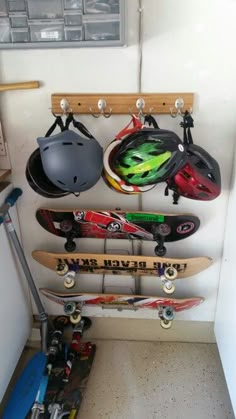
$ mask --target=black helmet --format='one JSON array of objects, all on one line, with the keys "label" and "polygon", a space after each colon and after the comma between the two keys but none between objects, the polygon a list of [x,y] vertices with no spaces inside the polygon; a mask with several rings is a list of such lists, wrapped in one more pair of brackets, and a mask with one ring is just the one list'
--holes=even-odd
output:
[{"label": "black helmet", "polygon": [[53,184],[65,191],[75,193],[86,191],[96,184],[101,175],[103,164],[103,150],[97,140],[91,136],[88,140],[70,129],[50,137],[37,138],[40,149],[42,164],[44,171]]}]

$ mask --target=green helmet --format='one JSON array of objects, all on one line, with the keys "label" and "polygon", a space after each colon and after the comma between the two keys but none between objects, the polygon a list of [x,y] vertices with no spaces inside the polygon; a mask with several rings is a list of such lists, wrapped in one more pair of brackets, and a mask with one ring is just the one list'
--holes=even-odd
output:
[{"label": "green helmet", "polygon": [[113,159],[113,170],[126,182],[138,186],[142,186],[162,182],[175,173],[186,163],[186,153],[181,141],[177,135],[170,131],[158,129],[143,129],[125,138],[122,143]]}]

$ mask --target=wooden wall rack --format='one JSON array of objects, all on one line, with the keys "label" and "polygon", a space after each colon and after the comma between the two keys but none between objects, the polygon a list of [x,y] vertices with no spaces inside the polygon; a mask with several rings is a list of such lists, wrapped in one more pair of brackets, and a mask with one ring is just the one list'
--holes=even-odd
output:
[{"label": "wooden wall rack", "polygon": [[62,114],[66,111],[60,106],[62,100],[68,104],[67,111],[71,111],[75,114],[82,114],[99,113],[98,103],[100,99],[104,99],[106,103],[106,107],[104,111],[106,113],[111,111],[111,114],[122,114],[137,113],[136,101],[143,98],[145,105],[142,109],[143,113],[162,114],[169,114],[172,107],[176,112],[175,103],[177,99],[182,98],[184,102],[184,105],[182,111],[193,109],[193,93],[136,93],[138,94],[128,93],[117,94],[101,93],[92,94],[84,93],[55,93],[51,95],[51,108],[53,113],[58,114]]}]

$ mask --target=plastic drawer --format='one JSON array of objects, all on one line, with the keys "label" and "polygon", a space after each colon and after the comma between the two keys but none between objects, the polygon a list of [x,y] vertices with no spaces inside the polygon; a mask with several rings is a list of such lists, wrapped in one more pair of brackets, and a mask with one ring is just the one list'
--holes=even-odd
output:
[{"label": "plastic drawer", "polygon": [[120,38],[120,24],[119,20],[109,20],[111,21],[103,20],[96,21],[94,20],[90,20],[92,21],[87,20],[84,24],[85,36],[85,40],[101,41],[102,40],[106,41],[109,40],[119,40]]},{"label": "plastic drawer", "polygon": [[64,8],[67,9],[78,9],[82,11],[83,7],[82,0],[64,0]]},{"label": "plastic drawer", "polygon": [[6,16],[7,16],[7,10],[6,1],[4,0],[0,0],[0,15],[1,17]]},{"label": "plastic drawer", "polygon": [[83,0],[84,4],[84,13],[87,14],[105,13],[109,14],[114,13],[118,13],[120,12],[119,7],[119,0],[103,0],[99,1],[93,0]]},{"label": "plastic drawer", "polygon": [[14,28],[12,29],[11,30],[11,36],[12,42],[18,43],[22,43],[29,42],[29,33],[28,28]]},{"label": "plastic drawer", "polygon": [[28,0],[28,10],[29,18],[32,19],[48,19],[63,18],[63,1],[61,0]]},{"label": "plastic drawer", "polygon": [[81,26],[79,27],[65,27],[65,37],[66,41],[82,41],[83,39],[83,27]]},{"label": "plastic drawer", "polygon": [[28,20],[26,15],[16,13],[12,13],[8,16],[10,17],[10,23],[12,28],[19,28],[23,27],[24,28],[28,26]]},{"label": "plastic drawer", "polygon": [[5,18],[0,18],[0,43],[5,43],[10,42],[10,26],[9,19]]},{"label": "plastic drawer", "polygon": [[81,26],[82,24],[82,14],[80,13],[75,13],[74,11],[72,12],[65,12],[64,17],[64,21],[66,26],[74,25],[77,26]]},{"label": "plastic drawer", "polygon": [[62,24],[48,23],[38,23],[33,24],[32,23],[29,25],[30,29],[30,34],[31,42],[54,42],[63,41],[64,39],[64,26],[62,22]]},{"label": "plastic drawer", "polygon": [[10,12],[15,12],[26,11],[26,4],[24,0],[8,0],[8,8]]}]

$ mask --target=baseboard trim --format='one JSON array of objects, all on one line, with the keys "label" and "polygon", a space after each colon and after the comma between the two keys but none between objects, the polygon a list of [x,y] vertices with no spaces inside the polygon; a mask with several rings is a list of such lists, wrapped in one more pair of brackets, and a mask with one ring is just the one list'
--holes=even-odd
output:
[{"label": "baseboard trim", "polygon": [[[135,341],[161,341],[184,342],[215,343],[214,326],[214,322],[182,321],[175,320],[171,328],[166,330],[161,327],[159,321],[151,319],[132,319],[112,318],[92,317],[92,326],[86,333],[86,339],[126,340]],[[35,343],[40,340],[40,335],[37,322],[34,326],[30,337],[28,343],[31,347]]]}]

